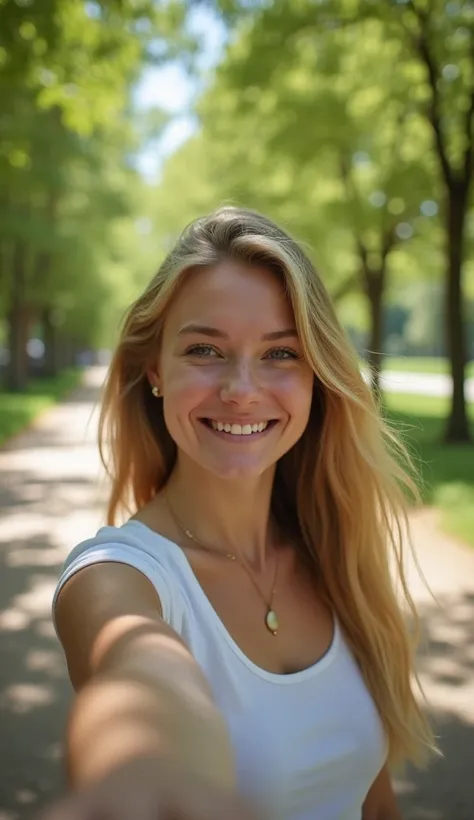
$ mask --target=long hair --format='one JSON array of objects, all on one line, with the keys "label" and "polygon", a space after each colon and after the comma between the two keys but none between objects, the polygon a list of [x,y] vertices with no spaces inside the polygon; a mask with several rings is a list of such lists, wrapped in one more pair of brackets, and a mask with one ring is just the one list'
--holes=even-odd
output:
[{"label": "long hair", "polygon": [[277,464],[271,510],[281,528],[293,537],[326,602],[334,609],[378,710],[389,744],[389,764],[397,766],[407,759],[423,763],[435,747],[430,727],[417,699],[414,654],[417,640],[416,611],[404,574],[404,545],[407,541],[406,489],[416,493],[407,453],[382,416],[371,391],[361,374],[357,357],[339,323],[324,284],[300,246],[267,218],[246,209],[224,207],[188,226],[143,294],[133,303],[127,313],[105,386],[99,428],[101,458],[112,482],[107,523],[115,524],[120,513],[137,511],[166,484],[175,464],[176,448],[164,422],[161,403],[152,397],[146,373],[156,359],[166,307],[182,282],[197,271],[228,259],[269,267],[282,280],[291,303],[305,356],[314,372],[314,393],[308,426],[299,441]]}]

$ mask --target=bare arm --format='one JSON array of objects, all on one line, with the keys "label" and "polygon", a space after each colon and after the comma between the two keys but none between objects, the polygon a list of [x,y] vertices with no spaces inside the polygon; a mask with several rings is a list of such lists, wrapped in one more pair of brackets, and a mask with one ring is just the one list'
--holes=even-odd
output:
[{"label": "bare arm", "polygon": [[364,802],[362,820],[403,820],[403,818],[396,800],[387,766],[384,766],[375,780],[370,789]]},{"label": "bare arm", "polygon": [[118,767],[139,758],[160,758],[164,767],[183,772],[224,788],[234,788],[234,769],[230,743],[224,722],[213,701],[209,687],[199,667],[177,634],[163,622],[158,596],[149,581],[137,571],[125,565],[106,563],[85,568],[71,578],[60,593],[56,611],[58,630],[66,654],[71,680],[78,693],[71,711],[67,735],[67,759],[70,782],[73,787],[79,787],[101,778]]}]

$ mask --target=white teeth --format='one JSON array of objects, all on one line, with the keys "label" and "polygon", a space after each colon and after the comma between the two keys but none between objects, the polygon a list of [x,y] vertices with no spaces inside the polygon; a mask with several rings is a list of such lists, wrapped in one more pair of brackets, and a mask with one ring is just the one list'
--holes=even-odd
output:
[{"label": "white teeth", "polygon": [[246,425],[224,423],[219,421],[210,420],[213,429],[220,432],[224,431],[233,435],[250,435],[254,433],[261,432],[266,429],[268,422],[263,422],[252,424],[244,424]]}]

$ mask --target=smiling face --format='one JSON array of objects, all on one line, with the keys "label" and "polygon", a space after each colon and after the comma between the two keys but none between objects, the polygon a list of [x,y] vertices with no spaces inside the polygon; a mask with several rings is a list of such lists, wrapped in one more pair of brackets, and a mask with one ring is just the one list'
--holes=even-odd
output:
[{"label": "smiling face", "polygon": [[151,383],[159,385],[163,397],[165,421],[169,432],[178,447],[178,460],[189,458],[206,470],[223,479],[235,479],[261,475],[275,465],[279,458],[293,446],[304,432],[310,412],[313,384],[313,373],[304,358],[291,307],[277,276],[266,268],[246,265],[235,261],[226,261],[213,268],[192,272],[184,282],[166,314],[157,372],[148,374]]}]

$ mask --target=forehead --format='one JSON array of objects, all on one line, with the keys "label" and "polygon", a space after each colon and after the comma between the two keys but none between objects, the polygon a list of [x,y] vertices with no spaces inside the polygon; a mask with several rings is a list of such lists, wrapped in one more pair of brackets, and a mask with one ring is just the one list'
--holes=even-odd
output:
[{"label": "forehead", "polygon": [[193,270],[186,274],[183,282],[167,313],[165,320],[165,327],[176,332],[187,322],[193,322],[220,327],[230,332],[234,329],[242,328],[264,330],[278,330],[281,325],[287,327],[294,324],[293,313],[284,285],[276,273],[263,266],[252,266],[229,259],[212,268]]}]

